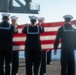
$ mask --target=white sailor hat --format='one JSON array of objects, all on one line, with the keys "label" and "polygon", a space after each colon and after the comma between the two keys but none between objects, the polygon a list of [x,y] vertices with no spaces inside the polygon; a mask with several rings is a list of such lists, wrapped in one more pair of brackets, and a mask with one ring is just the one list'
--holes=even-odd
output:
[{"label": "white sailor hat", "polygon": [[42,17],[39,17],[38,20],[44,20],[46,18]]},{"label": "white sailor hat", "polygon": [[31,19],[37,20],[38,17],[34,16],[29,16],[30,20]]},{"label": "white sailor hat", "polygon": [[11,16],[10,18],[12,19],[16,19],[15,20],[19,18],[15,16]]},{"label": "white sailor hat", "polygon": [[5,13],[1,15],[4,17],[4,16],[8,17],[11,15],[9,14]]},{"label": "white sailor hat", "polygon": [[63,18],[66,19],[66,18],[73,19],[73,16],[71,15],[64,15]]}]

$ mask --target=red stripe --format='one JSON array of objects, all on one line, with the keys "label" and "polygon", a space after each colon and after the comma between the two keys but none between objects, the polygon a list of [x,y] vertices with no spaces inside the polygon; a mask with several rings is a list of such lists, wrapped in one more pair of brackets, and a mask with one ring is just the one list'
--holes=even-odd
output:
[{"label": "red stripe", "polygon": [[[57,29],[59,28],[56,28],[56,25],[55,27],[48,26],[44,27],[44,31],[46,27],[47,28]],[[22,30],[24,28],[17,28]],[[62,27],[60,26],[62,25],[58,26],[57,27]],[[46,31],[45,30],[45,32],[46,32]]]},{"label": "red stripe", "polygon": [[45,40],[41,41],[41,44],[44,44],[42,45],[47,44],[54,44],[54,40]]},{"label": "red stripe", "polygon": [[63,26],[65,24],[63,23],[46,23],[42,25],[44,26],[42,27],[54,27]]},{"label": "red stripe", "polygon": [[[48,31],[50,32],[45,32],[40,34],[40,36],[52,36],[57,34],[57,31],[50,31],[52,32]],[[26,35],[27,34],[17,33],[19,34],[14,34],[13,37],[25,37]]]},{"label": "red stripe", "polygon": [[[50,23],[46,23],[41,26],[48,27],[58,27],[64,25],[64,22],[54,22]],[[41,36],[52,36],[57,34],[57,31],[47,31],[49,32],[45,32],[40,35]],[[41,43],[42,45],[47,44],[54,44],[54,40],[42,40]],[[20,42],[13,42],[13,46],[19,46],[24,45],[24,41]],[[25,37],[27,35],[20,33],[18,34],[14,34],[14,37]],[[23,25],[18,25],[18,28],[24,28],[25,24]],[[48,49],[43,49],[46,50],[52,50],[54,48],[46,48]],[[71,23],[74,24],[73,20]],[[21,51],[23,50],[18,50]],[[60,49],[60,48],[59,47],[59,49]]]},{"label": "red stripe", "polygon": [[25,37],[27,35],[25,34],[20,33],[16,34],[13,34],[13,37]]},{"label": "red stripe", "polygon": [[[43,44],[54,44],[54,40],[43,40],[42,39],[41,44],[45,45]],[[20,45],[25,45],[23,44],[27,42],[23,41],[19,41],[17,42],[13,42],[13,45],[17,46]]]},{"label": "red stripe", "polygon": [[13,45],[16,46],[24,45],[25,42],[23,41],[21,42],[13,42]]},{"label": "red stripe", "polygon": [[[41,26],[46,27],[54,27],[63,26],[65,24],[63,23],[46,23]],[[22,29],[27,25],[19,25],[17,27]]]},{"label": "red stripe", "polygon": [[[42,40],[41,43],[42,45],[47,44],[54,44],[54,40]],[[13,45],[18,46],[23,45],[27,42],[23,41],[18,42],[20,41],[16,42],[13,42]],[[61,44],[61,41],[60,42]]]},{"label": "red stripe", "polygon": [[28,24],[23,24],[21,25],[16,26],[19,28],[23,28]]},{"label": "red stripe", "polygon": [[[66,23],[62,22],[54,22],[50,23],[45,23],[41,26],[46,27],[55,27],[62,26]],[[27,25],[25,24],[21,25],[18,25],[18,28],[23,28]],[[73,20],[72,22],[71,20],[71,24],[74,24]]]},{"label": "red stripe", "polygon": [[16,26],[19,28],[23,28],[28,24],[22,24],[20,25]]},{"label": "red stripe", "polygon": [[48,31],[50,32],[45,32],[39,35],[42,36],[52,36],[57,34],[57,31]]}]

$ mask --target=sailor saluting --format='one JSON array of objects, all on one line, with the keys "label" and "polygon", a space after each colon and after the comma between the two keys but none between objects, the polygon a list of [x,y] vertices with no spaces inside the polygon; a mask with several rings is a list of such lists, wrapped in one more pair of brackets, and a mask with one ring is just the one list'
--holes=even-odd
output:
[{"label": "sailor saluting", "polygon": [[[19,51],[13,51],[12,58],[12,73],[11,71],[12,75],[17,75],[18,74],[19,62]],[[14,31],[18,33],[18,30],[17,25],[18,27],[17,21],[18,17],[16,16],[12,16],[10,17],[11,19],[11,26],[14,26]]]},{"label": "sailor saluting", "polygon": [[40,33],[44,32],[44,28],[40,25],[41,26],[37,26],[36,23],[37,17],[35,16],[29,16],[31,24],[32,25],[28,25],[23,28],[22,32],[25,34],[28,34],[26,36],[26,40],[25,47],[26,45],[25,49],[25,53],[26,65],[26,75],[33,75],[32,72],[32,66],[34,66],[34,75],[40,75],[40,71],[41,57],[41,46],[40,37]]}]

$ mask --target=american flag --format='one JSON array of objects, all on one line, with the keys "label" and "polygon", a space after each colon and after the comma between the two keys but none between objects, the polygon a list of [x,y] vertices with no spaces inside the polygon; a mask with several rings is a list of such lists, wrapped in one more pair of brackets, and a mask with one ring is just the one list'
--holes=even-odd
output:
[{"label": "american flag", "polygon": [[[42,48],[42,50],[52,50],[53,48],[54,41],[57,33],[58,28],[64,25],[64,22],[53,22],[51,23],[44,23],[43,25],[45,32],[40,35],[41,44]],[[18,25],[18,34],[14,34],[13,39],[13,50],[23,51],[25,47],[24,48],[24,43],[26,40],[26,35],[22,33],[22,29],[24,28],[25,24],[23,25]],[[59,49],[61,45],[62,44],[59,44]],[[72,20],[71,22],[73,24],[74,24]]]}]

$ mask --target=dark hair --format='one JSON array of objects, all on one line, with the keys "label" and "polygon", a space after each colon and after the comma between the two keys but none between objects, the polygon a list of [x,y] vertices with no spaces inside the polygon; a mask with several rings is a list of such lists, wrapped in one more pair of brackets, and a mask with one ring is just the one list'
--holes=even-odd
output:
[{"label": "dark hair", "polygon": [[64,20],[69,22],[71,19],[69,18],[64,18],[66,19]]},{"label": "dark hair", "polygon": [[36,21],[37,20],[32,19],[30,20],[32,25],[34,25]]},{"label": "dark hair", "polygon": [[3,16],[2,20],[8,20],[8,16]]}]

